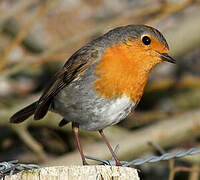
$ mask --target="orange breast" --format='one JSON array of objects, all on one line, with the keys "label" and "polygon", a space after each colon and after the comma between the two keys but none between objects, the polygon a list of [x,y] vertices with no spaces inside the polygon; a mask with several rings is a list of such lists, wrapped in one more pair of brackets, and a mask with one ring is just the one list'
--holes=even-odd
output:
[{"label": "orange breast", "polygon": [[107,49],[96,67],[95,72],[98,78],[94,85],[98,93],[102,96],[108,98],[113,98],[122,96],[124,94],[132,99],[136,103],[138,103],[143,93],[143,91],[147,81],[149,70],[156,64],[152,61],[149,61],[149,58],[154,58],[146,55],[141,49],[140,44],[136,42],[126,41],[128,42],[112,46]]}]

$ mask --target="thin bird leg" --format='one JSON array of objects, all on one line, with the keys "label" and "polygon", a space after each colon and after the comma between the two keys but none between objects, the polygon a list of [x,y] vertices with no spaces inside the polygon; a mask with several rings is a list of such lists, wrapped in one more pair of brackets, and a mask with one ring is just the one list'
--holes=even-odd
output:
[{"label": "thin bird leg", "polygon": [[104,140],[106,144],[109,149],[109,150],[111,153],[116,162],[117,167],[118,166],[121,166],[121,164],[118,158],[114,152],[111,146],[105,136],[103,132],[103,130],[99,130],[100,135],[101,135]]},{"label": "thin bird leg", "polygon": [[82,147],[80,143],[79,134],[79,124],[74,122],[72,122],[72,129],[74,133],[78,149],[80,153],[82,160],[83,165],[88,165],[88,162],[87,164],[86,159],[83,153]]}]

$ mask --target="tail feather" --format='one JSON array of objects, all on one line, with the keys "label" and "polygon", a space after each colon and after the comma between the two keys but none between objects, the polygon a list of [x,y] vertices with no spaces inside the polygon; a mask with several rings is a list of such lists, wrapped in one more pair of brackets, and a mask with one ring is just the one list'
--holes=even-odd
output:
[{"label": "tail feather", "polygon": [[28,106],[17,112],[11,117],[10,118],[10,122],[13,123],[20,123],[24,121],[32,115],[33,115],[37,106],[38,101],[37,101],[33,103]]},{"label": "tail feather", "polygon": [[34,116],[34,120],[39,120],[43,118],[47,113],[51,104],[51,103],[52,102],[50,98],[43,106],[40,106],[40,105],[35,108]]}]

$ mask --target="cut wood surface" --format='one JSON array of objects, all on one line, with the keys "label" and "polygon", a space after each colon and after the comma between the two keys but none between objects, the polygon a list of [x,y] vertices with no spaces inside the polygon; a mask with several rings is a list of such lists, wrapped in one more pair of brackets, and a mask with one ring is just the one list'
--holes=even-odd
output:
[{"label": "cut wood surface", "polygon": [[111,166],[102,166],[98,165],[100,166],[71,166],[69,167],[65,166],[47,167],[34,170],[24,171],[14,175],[5,177],[5,180],[139,180],[138,174],[136,169],[131,168],[127,167]]}]

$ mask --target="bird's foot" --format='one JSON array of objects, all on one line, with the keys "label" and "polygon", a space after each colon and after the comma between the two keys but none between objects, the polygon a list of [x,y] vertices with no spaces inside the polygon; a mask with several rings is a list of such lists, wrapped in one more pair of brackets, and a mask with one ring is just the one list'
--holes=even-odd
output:
[{"label": "bird's foot", "polygon": [[[93,160],[99,162],[100,162],[104,165],[115,166],[119,164],[115,161],[114,157],[111,158],[111,160],[104,160],[94,157],[89,156],[85,156],[87,160],[88,159]],[[116,155],[119,149],[119,145],[117,145],[114,150],[115,155]],[[120,161],[121,166],[125,165],[127,162],[128,161]]]}]

